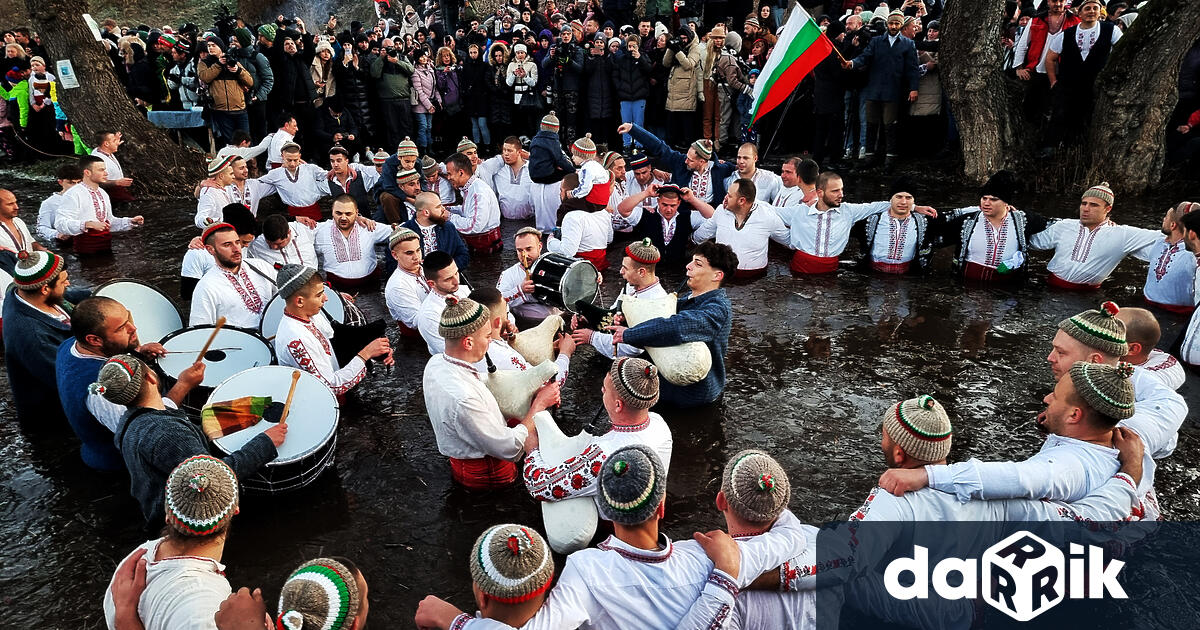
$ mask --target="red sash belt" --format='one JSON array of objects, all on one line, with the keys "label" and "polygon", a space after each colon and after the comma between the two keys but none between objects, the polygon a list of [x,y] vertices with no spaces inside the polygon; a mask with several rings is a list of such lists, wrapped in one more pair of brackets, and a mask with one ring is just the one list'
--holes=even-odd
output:
[{"label": "red sash belt", "polygon": [[322,220],[322,213],[318,203],[313,203],[312,205],[300,207],[288,205],[288,214],[292,217],[306,217],[318,222]]},{"label": "red sash belt", "polygon": [[836,271],[838,267],[838,257],[820,257],[809,254],[801,250],[796,250],[790,265],[792,272],[800,274],[819,274],[830,273]]},{"label": "red sash belt", "polygon": [[269,165],[271,169],[275,169],[280,168],[283,166],[283,162],[270,162]]},{"label": "red sash belt", "polygon": [[120,186],[113,184],[105,185],[105,191],[109,194],[110,200],[114,203],[131,202],[135,200],[130,191],[130,187],[126,186]]},{"label": "red sash belt", "polygon": [[340,292],[348,292],[362,290],[362,289],[371,290],[378,288],[378,283],[381,273],[378,266],[369,274],[360,278],[346,278],[338,276],[330,272],[326,271],[326,277],[329,284],[336,290]]},{"label": "red sash belt", "polygon": [[512,462],[498,459],[490,455],[479,459],[462,459],[450,458],[451,473],[454,481],[469,489],[482,490],[506,487],[514,483],[517,477],[517,466]]},{"label": "red sash belt", "polygon": [[602,272],[608,268],[607,254],[607,250],[603,249],[584,251],[577,252],[577,257],[581,258],[590,262],[595,266],[597,270]]},{"label": "red sash belt", "polygon": [[75,253],[80,254],[85,254],[106,253],[111,252],[111,247],[112,235],[110,231],[106,230],[102,232],[88,231],[73,237],[72,242]]},{"label": "red sash belt", "polygon": [[1084,284],[1067,281],[1059,277],[1052,273],[1047,276],[1047,283],[1050,285],[1060,289],[1076,291],[1092,291],[1100,288],[1101,284]]},{"label": "red sash belt", "polygon": [[463,234],[461,235],[466,244],[473,250],[485,253],[490,253],[502,249],[501,232],[500,226],[494,229],[480,234]]},{"label": "red sash belt", "polygon": [[964,277],[968,280],[982,282],[992,282],[1002,279],[995,268],[968,261],[964,269]]},{"label": "red sash belt", "polygon": [[398,325],[401,336],[408,337],[420,337],[420,334],[418,330],[410,327],[403,323],[397,320],[397,325]]},{"label": "red sash belt", "polygon": [[1144,301],[1148,304],[1173,313],[1184,315],[1190,315],[1195,310],[1195,306],[1185,305],[1178,305],[1166,304],[1153,301],[1143,296]]},{"label": "red sash belt", "polygon": [[904,274],[908,272],[910,267],[910,262],[896,263],[888,263],[880,261],[872,261],[871,266],[874,271],[890,274]]},{"label": "red sash belt", "polygon": [[767,271],[766,267],[755,269],[737,269],[734,274],[734,278],[740,280],[751,280],[760,278],[765,276]]}]

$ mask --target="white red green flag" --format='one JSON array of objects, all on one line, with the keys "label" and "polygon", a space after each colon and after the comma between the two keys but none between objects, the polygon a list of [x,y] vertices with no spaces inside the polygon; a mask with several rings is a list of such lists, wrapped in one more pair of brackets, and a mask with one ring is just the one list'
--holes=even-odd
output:
[{"label": "white red green flag", "polygon": [[833,51],[833,44],[803,7],[796,5],[780,34],[774,48],[756,82],[752,109],[753,123],[786,100],[797,87],[802,79]]}]

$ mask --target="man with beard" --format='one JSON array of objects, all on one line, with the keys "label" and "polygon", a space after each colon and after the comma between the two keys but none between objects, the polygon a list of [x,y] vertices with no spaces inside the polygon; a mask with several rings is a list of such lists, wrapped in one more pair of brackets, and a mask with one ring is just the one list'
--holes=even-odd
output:
[{"label": "man with beard", "polygon": [[482,162],[477,170],[478,176],[492,188],[498,198],[502,216],[507,219],[524,219],[534,216],[534,207],[531,192],[533,183],[530,177],[528,162],[522,154],[521,140],[513,135],[503,140],[500,154]]},{"label": "man with beard", "polygon": [[70,284],[63,257],[48,251],[37,251],[32,253],[22,252],[14,269],[12,287],[8,289],[3,305],[3,335],[5,362],[10,388],[19,421],[38,419],[44,422],[63,415],[54,374],[57,349],[70,334],[70,314],[65,308],[65,292]]},{"label": "man with beard", "polygon": [[[72,336],[59,345],[55,367],[58,392],[68,421],[81,442],[81,455],[85,464],[94,470],[117,471],[126,468],[121,455],[114,443],[114,434],[127,408],[109,401],[100,394],[91,392],[88,387],[96,381],[101,368],[107,359],[119,354],[137,353],[144,357],[155,358],[165,356],[165,349],[157,342],[141,344],[132,315],[122,304],[108,297],[91,297],[80,302],[72,314],[71,323]],[[203,380],[205,366],[198,361],[181,373],[178,381],[167,395],[167,405],[176,407],[193,388]]]},{"label": "man with beard", "polygon": [[191,327],[213,324],[221,317],[225,317],[228,326],[257,330],[263,309],[275,293],[275,270],[270,264],[252,259],[243,259],[243,245],[235,228],[226,222],[209,227],[201,236],[202,242],[217,264],[204,274],[195,287],[189,321]]},{"label": "man with beard", "polygon": [[453,225],[448,225],[449,213],[438,194],[426,191],[418,194],[414,200],[415,216],[401,225],[416,233],[420,240],[422,255],[427,256],[434,251],[441,251],[450,255],[460,268],[466,268],[470,258],[469,251],[461,236]]},{"label": "man with beard", "polygon": [[501,272],[496,288],[500,291],[508,307],[515,317],[518,328],[523,330],[538,324],[547,317],[559,313],[558,309],[539,302],[534,295],[534,286],[531,276],[531,267],[542,254],[543,249],[540,231],[533,227],[527,226],[519,229],[514,238],[514,246],[518,262]]},{"label": "man with beard", "polygon": [[1187,214],[1200,210],[1200,203],[1184,201],[1169,209],[1164,217],[1161,230],[1165,237],[1157,243],[1150,256],[1146,279],[1143,290],[1144,298],[1148,303],[1168,311],[1183,314],[1191,314],[1195,307],[1193,286],[1197,270],[1197,259],[1186,251],[1185,232],[1181,219]]},{"label": "man with beard", "polygon": [[249,165],[247,158],[237,157],[231,164],[233,179],[226,189],[229,193],[232,202],[241,204],[247,207],[253,216],[257,216],[260,201],[266,196],[273,192],[273,188],[262,183],[258,179],[249,177]]},{"label": "man with beard", "polygon": [[354,291],[377,288],[380,275],[375,245],[386,243],[391,232],[389,226],[382,224],[364,226],[359,223],[357,205],[350,195],[342,195],[334,200],[332,207],[333,219],[318,224],[315,233],[314,245],[327,278],[332,286],[339,291]]},{"label": "man with beard", "polygon": [[494,191],[485,183],[475,175],[475,168],[468,156],[462,153],[456,153],[446,160],[446,178],[456,190],[456,203],[451,204],[453,213],[449,220],[462,236],[467,245],[473,250],[482,253],[491,253],[502,249],[500,222],[500,207]]}]

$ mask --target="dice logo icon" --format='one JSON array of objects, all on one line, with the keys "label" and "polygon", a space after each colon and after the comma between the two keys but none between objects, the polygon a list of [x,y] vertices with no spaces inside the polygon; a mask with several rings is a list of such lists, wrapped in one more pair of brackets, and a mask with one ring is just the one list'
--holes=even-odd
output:
[{"label": "dice logo icon", "polygon": [[1064,553],[1059,549],[1028,531],[1018,531],[987,549],[982,556],[982,578],[983,600],[1018,621],[1029,621],[1061,602],[1065,596],[1064,577],[1066,566]]}]

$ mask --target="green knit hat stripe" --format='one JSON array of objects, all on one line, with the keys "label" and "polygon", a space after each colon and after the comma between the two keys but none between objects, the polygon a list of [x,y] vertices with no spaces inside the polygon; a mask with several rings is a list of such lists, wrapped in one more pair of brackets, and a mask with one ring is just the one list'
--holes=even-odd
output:
[{"label": "green knit hat stripe", "polygon": [[350,596],[345,577],[331,567],[313,564],[305,567],[295,572],[288,580],[294,579],[308,573],[316,574],[325,578],[333,585],[336,590],[338,598],[337,604],[338,608],[336,615],[329,625],[330,630],[338,630],[343,626],[350,604]]},{"label": "green knit hat stripe", "polygon": [[1106,332],[1091,325],[1077,316],[1069,318],[1071,322],[1085,330],[1090,334],[1094,335],[1102,339],[1113,343],[1122,344],[1126,343],[1126,339],[1116,337]]},{"label": "green knit hat stripe", "polygon": [[901,425],[910,432],[927,439],[936,441],[944,439],[948,437],[952,434],[952,430],[940,433],[930,432],[917,427],[905,416],[903,408],[904,405],[902,401],[896,408],[896,416]]},{"label": "green knit hat stripe", "polygon": [[1134,402],[1127,403],[1116,400],[1109,396],[1092,380],[1089,367],[1085,366],[1079,370],[1087,384],[1091,392],[1107,403],[1119,409],[1125,410],[1134,408]]}]

